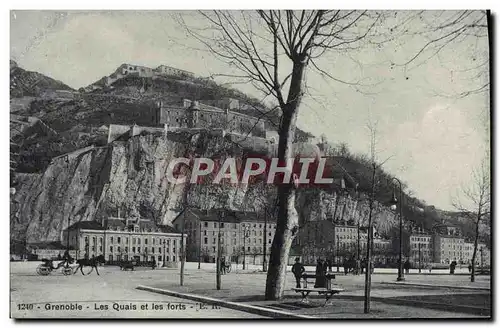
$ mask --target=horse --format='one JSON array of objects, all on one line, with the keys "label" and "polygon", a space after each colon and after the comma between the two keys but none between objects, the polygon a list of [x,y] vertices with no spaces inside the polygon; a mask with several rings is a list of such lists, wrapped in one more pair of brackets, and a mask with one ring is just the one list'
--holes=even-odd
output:
[{"label": "horse", "polygon": [[89,274],[93,271],[94,267],[98,276],[99,274],[97,267],[99,263],[105,263],[105,259],[103,255],[98,255],[100,256],[89,258],[91,259],[80,259],[76,261],[78,265],[74,272],[75,275],[79,268],[83,276],[84,275],[85,275],[83,271],[83,267],[88,266],[89,266],[93,269],[87,274]]}]

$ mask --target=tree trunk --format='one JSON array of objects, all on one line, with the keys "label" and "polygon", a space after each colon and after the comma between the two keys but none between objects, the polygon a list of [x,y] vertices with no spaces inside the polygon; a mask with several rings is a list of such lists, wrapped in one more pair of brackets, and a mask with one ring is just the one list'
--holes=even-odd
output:
[{"label": "tree trunk", "polygon": [[477,216],[476,225],[475,238],[474,243],[474,247],[472,259],[471,275],[470,281],[473,282],[475,281],[475,263],[477,252],[478,243],[479,231],[479,226],[481,215],[481,208],[479,208]]},{"label": "tree trunk", "polygon": [[[298,216],[295,206],[295,190],[292,183],[280,183],[278,186],[278,215],[275,234],[271,248],[266,284],[265,300],[279,300],[283,296],[286,278],[286,272],[290,248],[294,237],[298,231]],[[293,157],[293,151],[292,147],[295,133],[295,129],[298,110],[302,95],[302,82],[306,63],[302,60],[298,60],[294,62],[287,102],[282,108],[282,115],[279,133],[278,160],[282,165],[286,165],[288,159]]]},{"label": "tree trunk", "polygon": [[370,303],[371,281],[371,267],[372,265],[371,260],[372,254],[373,226],[372,221],[373,223],[373,208],[375,193],[375,179],[376,169],[375,164],[373,164],[372,181],[372,188],[370,198],[369,212],[368,225],[367,248],[367,253],[365,279],[365,290],[364,309],[364,313],[370,313]]}]

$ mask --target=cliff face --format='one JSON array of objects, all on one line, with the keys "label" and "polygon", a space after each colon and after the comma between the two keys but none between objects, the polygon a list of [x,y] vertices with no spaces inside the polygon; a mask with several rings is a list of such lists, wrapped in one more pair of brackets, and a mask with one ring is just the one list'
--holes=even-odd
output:
[{"label": "cliff face", "polygon": [[[213,158],[224,158],[228,156],[241,158],[245,151],[226,138],[195,134],[170,134],[166,137],[150,135],[132,137],[127,141],[115,142],[104,147],[89,147],[54,159],[43,174],[22,174],[18,176],[19,183],[16,194],[11,198],[11,238],[22,240],[26,237],[28,242],[51,240],[60,240],[62,230],[70,224],[84,220],[101,220],[106,217],[115,216],[120,212],[121,217],[139,217],[163,224],[169,224],[186,201],[190,206],[204,209],[213,208],[228,208],[247,211],[253,210],[262,211],[264,207],[275,202],[275,187],[261,183],[241,186],[206,184],[201,185],[191,184],[174,185],[167,181],[167,164],[175,157],[203,156]],[[315,189],[306,189],[298,191],[296,207],[300,216],[299,222],[329,218],[333,216],[340,218],[343,214],[345,219],[355,218],[360,215],[367,217],[368,206],[364,203],[356,211],[356,201],[349,198],[336,199],[336,195]],[[391,219],[392,215],[381,214],[377,216]]]}]

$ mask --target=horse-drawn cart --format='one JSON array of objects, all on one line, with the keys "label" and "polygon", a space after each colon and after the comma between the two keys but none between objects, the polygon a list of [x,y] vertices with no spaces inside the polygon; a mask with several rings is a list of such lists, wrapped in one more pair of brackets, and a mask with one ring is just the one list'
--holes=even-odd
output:
[{"label": "horse-drawn cart", "polygon": [[51,260],[43,260],[43,263],[37,266],[36,271],[38,275],[42,275],[45,276],[50,274],[51,272],[56,271],[60,268],[63,275],[69,275],[73,274],[73,271],[68,262],[64,261],[60,262],[55,268],[53,265],[53,261]]}]

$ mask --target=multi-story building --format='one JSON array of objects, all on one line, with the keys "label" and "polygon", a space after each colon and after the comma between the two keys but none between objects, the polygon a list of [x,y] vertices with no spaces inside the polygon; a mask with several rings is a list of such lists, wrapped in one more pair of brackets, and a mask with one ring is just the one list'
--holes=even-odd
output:
[{"label": "multi-story building", "polygon": [[[482,242],[478,242],[476,255],[475,262],[476,266],[484,265],[485,266],[490,266],[490,251],[486,245]],[[470,264],[472,260],[474,248],[474,242],[470,241],[465,241],[463,249],[463,260],[464,264]]]},{"label": "multi-story building", "polygon": [[433,238],[432,234],[426,232],[422,229],[420,229],[411,232],[408,237],[410,241],[406,244],[409,245],[409,249],[408,254],[410,263],[412,267],[417,268],[421,266],[423,268],[427,267],[428,263],[432,263],[434,258],[434,253]]},{"label": "multi-story building", "polygon": [[448,264],[455,260],[458,263],[464,263],[464,258],[463,249],[465,241],[463,237],[455,235],[448,235],[434,234],[433,242],[434,256],[434,262],[439,263],[444,263]]},{"label": "multi-story building", "polygon": [[246,263],[257,264],[261,264],[264,257],[264,243],[266,243],[266,257],[268,260],[276,227],[276,223],[272,219],[268,218],[266,224],[266,219],[264,215],[259,215],[254,212],[239,212],[224,210],[202,210],[190,208],[177,216],[172,223],[177,230],[182,230],[182,224],[184,224],[184,231],[187,236],[186,245],[187,259],[190,261],[215,262],[217,256],[218,236],[220,231],[221,255],[232,262],[239,263],[243,263],[244,256]]},{"label": "multi-story building", "polygon": [[96,221],[81,221],[72,225],[63,232],[62,243],[67,245],[68,241],[68,232],[70,248],[76,249],[77,258],[91,257],[102,254],[108,262],[124,260],[149,261],[155,260],[159,263],[164,261],[176,264],[179,260],[181,234],[172,227],[168,226],[158,226],[149,220],[113,218],[104,219],[103,225]]},{"label": "multi-story building", "polygon": [[156,68],[153,71],[155,75],[167,75],[181,77],[194,77],[194,73],[180,69],[164,65],[161,65]]},{"label": "multi-story building", "polygon": [[264,120],[248,115],[203,104],[197,101],[192,101],[184,98],[182,106],[164,106],[162,102],[158,103],[157,113],[154,124],[157,126],[164,126],[167,130],[183,129],[187,128],[192,129],[222,129],[230,133],[241,134],[260,137],[265,137],[265,125]]}]

